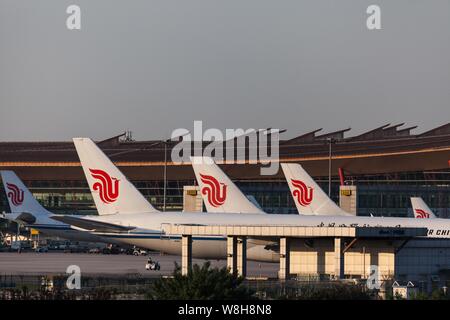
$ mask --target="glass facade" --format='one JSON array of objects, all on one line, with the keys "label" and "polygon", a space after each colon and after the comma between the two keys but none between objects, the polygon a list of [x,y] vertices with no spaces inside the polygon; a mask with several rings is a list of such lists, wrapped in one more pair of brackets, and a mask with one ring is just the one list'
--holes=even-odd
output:
[{"label": "glass facade", "polygon": [[358,215],[391,216],[413,216],[410,200],[410,197],[421,197],[438,216],[444,218],[450,217],[450,168],[436,172],[410,172],[379,175],[367,175],[363,177],[349,177],[351,181],[357,181],[358,191]]},{"label": "glass facade", "polygon": [[[358,186],[358,215],[391,216],[412,216],[410,197],[420,195],[439,217],[450,217],[450,170],[444,170],[440,172],[426,173],[422,172],[369,176],[360,176],[346,177],[349,182]],[[86,182],[82,181],[34,181],[32,182],[25,182],[39,202],[54,213],[66,213],[95,214],[96,210]],[[277,181],[238,181],[237,184],[245,194],[253,195],[263,209],[269,213],[287,213],[296,214],[295,205],[284,180]],[[192,179],[182,181],[169,181],[167,186],[166,211],[181,211],[183,204],[183,186],[196,184]],[[135,185],[149,201],[158,209],[163,209],[163,181],[133,181]],[[338,178],[334,176],[332,186],[332,199],[338,203],[339,199],[339,183]],[[0,211],[9,211],[3,186],[0,191]],[[326,179],[317,181],[324,190],[328,190],[328,182]]]}]

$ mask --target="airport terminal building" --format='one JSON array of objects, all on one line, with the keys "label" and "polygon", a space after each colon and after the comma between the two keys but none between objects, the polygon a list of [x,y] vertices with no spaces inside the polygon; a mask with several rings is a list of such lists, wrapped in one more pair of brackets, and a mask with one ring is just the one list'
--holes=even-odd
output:
[{"label": "airport terminal building", "polygon": [[[409,197],[421,196],[440,217],[450,217],[450,123],[419,134],[411,134],[416,127],[406,127],[402,124],[396,125],[385,125],[358,135],[351,135],[350,128],[324,134],[320,129],[280,142],[280,161],[299,163],[320,183],[324,190],[328,191],[329,166],[331,161],[332,187],[331,192],[334,201],[353,193],[358,215],[391,216],[412,216]],[[39,201],[51,211],[59,213],[95,213],[95,208],[72,141],[59,142],[0,142],[0,170],[14,170],[30,189]],[[124,134],[98,142],[99,147],[111,158],[156,208],[163,208],[164,167],[167,169],[167,187],[166,210],[183,210],[183,187],[195,185],[194,172],[189,164],[175,165],[170,160],[171,149],[177,142],[164,143],[155,140],[135,141],[128,135]],[[258,164],[226,164],[221,166],[246,194],[253,195],[264,210],[270,213],[297,213],[290,192],[281,170],[275,176],[261,176]],[[0,196],[1,211],[9,211],[5,193],[1,187]],[[341,186],[354,186],[344,193]]]}]

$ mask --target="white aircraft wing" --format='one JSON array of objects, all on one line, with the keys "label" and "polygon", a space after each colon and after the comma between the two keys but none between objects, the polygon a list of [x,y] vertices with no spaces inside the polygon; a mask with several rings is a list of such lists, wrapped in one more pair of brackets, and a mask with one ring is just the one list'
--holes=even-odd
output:
[{"label": "white aircraft wing", "polygon": [[137,228],[133,226],[124,226],[116,224],[97,221],[80,217],[69,215],[52,215],[51,218],[58,221],[83,229],[90,231],[102,232],[117,233],[126,232],[132,230]]}]

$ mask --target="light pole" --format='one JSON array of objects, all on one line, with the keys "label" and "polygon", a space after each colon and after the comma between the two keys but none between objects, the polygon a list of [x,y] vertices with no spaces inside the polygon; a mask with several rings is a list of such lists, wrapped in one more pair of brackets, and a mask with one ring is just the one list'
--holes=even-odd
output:
[{"label": "light pole", "polygon": [[164,165],[163,190],[163,212],[167,211],[166,210],[166,205],[167,185],[167,146],[170,141],[172,141],[176,139],[179,139],[189,134],[190,133],[186,133],[184,134],[174,138],[170,138],[166,140],[161,140],[163,141],[159,142],[164,144]]},{"label": "light pole", "polygon": [[[167,211],[166,210],[166,205],[167,185],[167,146],[171,139],[166,139],[168,140],[162,140],[158,143],[162,143],[164,146],[164,161],[163,180],[163,212]],[[178,137],[179,138],[182,136]]]},{"label": "light pole", "polygon": [[327,138],[327,140],[329,144],[329,158],[328,173],[329,177],[328,182],[328,196],[331,197],[331,183],[332,165],[332,145],[334,141],[334,139],[332,138]]},{"label": "light pole", "polygon": [[167,146],[169,142],[175,140],[175,139],[179,139],[189,134],[189,132],[188,132],[184,134],[176,137],[165,140],[156,141],[156,142],[149,145],[143,148],[137,149],[131,149],[123,151],[109,155],[110,159],[114,156],[120,155],[132,152],[139,151],[144,151],[161,144],[164,144],[164,162],[163,193],[163,211],[166,211],[166,205],[167,183]]},{"label": "light pole", "polygon": [[167,140],[163,142],[164,144],[164,176],[163,181],[164,179],[163,194],[163,210],[165,213],[166,209],[166,202],[167,184],[167,146],[168,140]]}]

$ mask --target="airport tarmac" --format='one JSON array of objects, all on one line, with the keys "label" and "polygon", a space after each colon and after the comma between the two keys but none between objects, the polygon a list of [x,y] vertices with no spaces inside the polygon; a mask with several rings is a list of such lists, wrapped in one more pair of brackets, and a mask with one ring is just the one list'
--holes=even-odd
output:
[{"label": "airport tarmac", "polygon": [[[89,274],[98,274],[121,275],[141,273],[144,276],[151,276],[170,275],[174,269],[174,261],[181,265],[181,256],[161,255],[159,253],[151,254],[153,260],[159,261],[161,267],[161,271],[151,271],[145,270],[145,266],[148,256],[137,256],[121,254],[116,255],[98,254],[87,254],[52,252],[45,253],[25,252],[21,253],[11,252],[2,252],[0,255],[0,274],[5,275],[31,275],[58,274],[65,273],[68,266],[72,265],[76,265],[80,267],[82,273]],[[247,268],[247,277],[276,277],[279,267],[278,263],[267,263],[248,261]],[[226,260],[212,260],[210,264],[214,267],[222,267],[226,266]],[[198,264],[202,265],[207,260],[193,259],[193,264]]]}]

